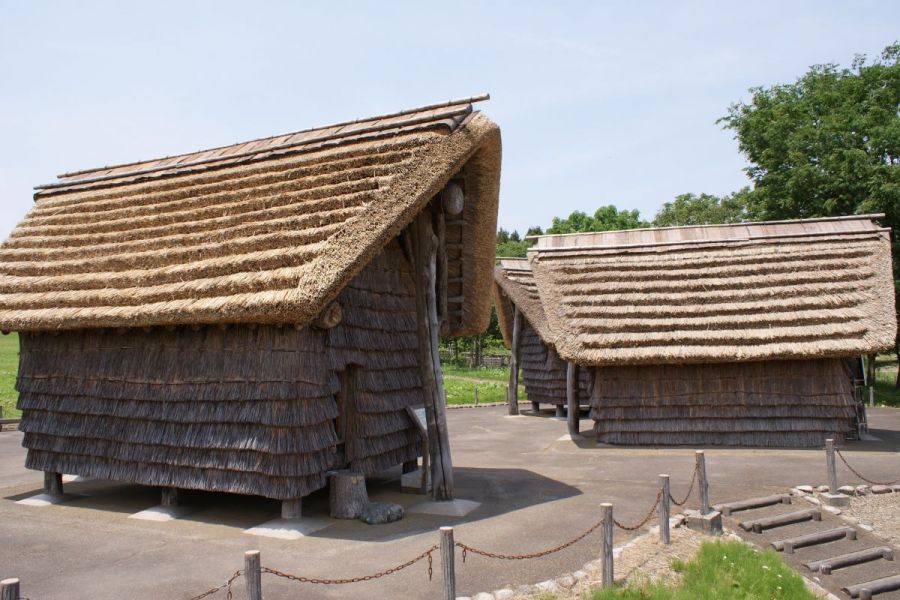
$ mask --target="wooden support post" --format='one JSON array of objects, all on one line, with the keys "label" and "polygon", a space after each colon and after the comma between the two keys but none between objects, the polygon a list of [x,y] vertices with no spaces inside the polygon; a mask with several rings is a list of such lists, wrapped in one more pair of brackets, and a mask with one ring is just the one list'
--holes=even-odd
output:
[{"label": "wooden support post", "polygon": [[670,484],[669,475],[665,474],[659,474],[659,480],[661,492],[658,511],[659,521],[659,534],[660,542],[667,545],[670,543],[670,531],[669,527],[670,507]]},{"label": "wooden support post", "polygon": [[834,439],[826,439],[826,461],[828,477],[829,492],[836,495],[838,488],[838,483],[837,479],[835,458]]},{"label": "wooden support post", "polygon": [[281,515],[281,519],[299,519],[302,515],[302,498],[296,498],[292,499],[286,499],[282,500]]},{"label": "wooden support post", "polygon": [[603,524],[601,528],[602,532],[602,548],[601,552],[602,562],[602,576],[601,581],[602,587],[609,587],[614,585],[613,544],[613,505],[609,503],[603,503],[600,505]]},{"label": "wooden support post", "polygon": [[709,497],[709,487],[706,469],[705,453],[701,450],[695,452],[695,456],[700,498],[700,509],[701,515],[705,515],[710,512]]},{"label": "wooden support post", "polygon": [[437,247],[436,270],[438,330],[439,337],[449,335],[450,327],[448,313],[448,259],[446,249],[446,228],[445,219],[443,211],[439,209],[437,212]]},{"label": "wooden support post", "polygon": [[875,406],[874,393],[874,382],[872,386],[871,384],[868,389],[869,393],[869,404],[870,408]]},{"label": "wooden support post", "polygon": [[63,489],[62,474],[57,472],[44,471],[44,488],[46,493],[52,495],[63,495]]},{"label": "wooden support post", "polygon": [[165,507],[175,507],[179,505],[179,492],[178,488],[172,487],[163,487],[161,490],[161,505]]},{"label": "wooden support post", "polygon": [[369,502],[366,485],[365,475],[347,470],[339,470],[331,473],[329,477],[329,502],[330,514],[331,518],[354,519],[358,518]]},{"label": "wooden support post", "polygon": [[245,559],[244,576],[246,584],[246,594],[247,600],[262,600],[261,579],[261,571],[260,550],[245,551]]},{"label": "wooden support post", "polygon": [[566,417],[565,416],[565,410],[563,405],[561,404],[556,404],[555,407],[555,417],[560,418]]},{"label": "wooden support post", "polygon": [[534,402],[534,400],[531,404],[532,408],[532,412],[537,413],[541,412],[540,411],[540,403],[538,402]]},{"label": "wooden support post", "polygon": [[568,431],[571,436],[578,436],[580,432],[579,429],[580,413],[578,396],[579,392],[579,366],[570,360],[567,364],[566,386],[567,400],[567,419]]},{"label": "wooden support post", "polygon": [[508,415],[519,415],[518,404],[519,359],[519,352],[522,324],[522,318],[517,306],[513,304],[513,318],[511,346],[509,384],[507,391]]},{"label": "wooden support post", "polygon": [[20,580],[17,578],[10,578],[0,581],[0,600],[20,600]]},{"label": "wooden support post", "polygon": [[431,457],[432,492],[434,501],[453,500],[453,474],[446,415],[446,403],[439,357],[439,327],[437,311],[437,294],[436,267],[437,241],[432,224],[432,212],[426,208],[418,215],[409,228],[414,258],[414,274],[416,294],[417,336],[420,370],[422,377],[428,431],[429,453]]},{"label": "wooden support post", "polygon": [[443,582],[442,600],[456,600],[455,581],[455,547],[453,529],[452,527],[440,527],[440,548]]}]

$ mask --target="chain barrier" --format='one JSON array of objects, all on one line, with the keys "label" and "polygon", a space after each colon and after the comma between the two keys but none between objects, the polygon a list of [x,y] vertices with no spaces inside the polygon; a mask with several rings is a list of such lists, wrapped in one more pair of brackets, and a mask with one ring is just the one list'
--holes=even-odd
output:
[{"label": "chain barrier", "polygon": [[438,545],[434,545],[426,551],[414,558],[404,563],[392,568],[373,574],[351,578],[332,579],[312,578],[290,574],[266,567],[261,567],[261,572],[270,574],[301,583],[305,583],[327,585],[337,585],[363,582],[377,579],[400,571],[422,560],[427,558],[428,564],[428,576],[431,581],[433,574],[433,560],[432,553],[438,549]]},{"label": "chain barrier", "polygon": [[579,542],[592,533],[602,525],[604,521],[602,519],[575,538],[570,541],[550,549],[528,554],[502,554],[478,549],[467,545],[461,542],[456,542],[455,546],[462,549],[462,559],[465,564],[468,552],[490,558],[505,560],[522,560],[536,558],[546,556],[558,552],[571,546]]},{"label": "chain barrier", "polygon": [[656,498],[647,514],[641,522],[633,526],[627,526],[622,524],[613,517],[613,521],[616,526],[625,531],[635,531],[641,528],[647,524],[653,516],[657,509],[662,496],[662,488],[657,492]]},{"label": "chain barrier", "polygon": [[224,583],[221,585],[210,589],[202,593],[191,598],[190,600],[201,600],[222,590],[223,589],[227,588],[227,594],[226,596],[228,600],[232,600],[233,596],[232,587],[231,587],[234,581],[243,574],[243,570],[238,570]]},{"label": "chain barrier", "polygon": [[855,475],[860,479],[872,485],[890,485],[897,484],[900,480],[900,479],[888,482],[883,482],[871,480],[863,476],[850,465],[839,449],[835,449],[835,452],[839,457],[845,466]]},{"label": "chain barrier", "polygon": [[684,506],[684,505],[690,497],[694,488],[698,476],[699,468],[695,465],[691,480],[687,491],[684,497],[680,502],[675,499],[670,492],[669,495],[669,499],[673,505],[680,507]]}]

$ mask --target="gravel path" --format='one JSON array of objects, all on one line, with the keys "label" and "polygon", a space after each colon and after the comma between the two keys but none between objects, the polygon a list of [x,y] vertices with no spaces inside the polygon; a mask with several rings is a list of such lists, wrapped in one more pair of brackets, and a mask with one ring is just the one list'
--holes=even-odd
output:
[{"label": "gravel path", "polygon": [[889,494],[875,494],[853,497],[850,508],[844,510],[844,514],[857,519],[862,523],[873,527],[876,533],[895,546],[900,545],[900,493],[891,493]]}]

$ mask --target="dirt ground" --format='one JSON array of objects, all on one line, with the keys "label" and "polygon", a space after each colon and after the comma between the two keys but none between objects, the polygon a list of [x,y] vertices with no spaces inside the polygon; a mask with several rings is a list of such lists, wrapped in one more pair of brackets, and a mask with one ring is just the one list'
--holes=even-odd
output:
[{"label": "dirt ground", "polygon": [[857,519],[860,523],[871,526],[877,534],[894,546],[900,547],[900,493],[891,493],[889,494],[874,494],[853,497],[849,509],[844,510],[845,515]]}]

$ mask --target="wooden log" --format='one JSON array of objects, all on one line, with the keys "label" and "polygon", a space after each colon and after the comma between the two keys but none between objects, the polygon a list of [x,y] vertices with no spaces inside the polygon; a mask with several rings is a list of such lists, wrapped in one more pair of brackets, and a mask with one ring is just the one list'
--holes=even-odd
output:
[{"label": "wooden log", "polygon": [[516,305],[513,305],[513,320],[511,336],[511,346],[509,383],[507,391],[508,415],[519,415],[518,404],[519,360],[519,356],[522,328],[522,318]]},{"label": "wooden log", "polygon": [[444,211],[449,215],[454,217],[459,215],[463,212],[465,205],[465,196],[462,188],[457,182],[451,182],[446,185],[442,193],[442,199]]},{"label": "wooden log", "polygon": [[329,479],[329,500],[330,514],[331,518],[350,519],[355,519],[359,517],[369,501],[366,488],[365,475],[347,470],[331,472]]},{"label": "wooden log", "polygon": [[45,471],[44,474],[44,488],[46,493],[52,495],[61,495],[64,493],[63,488],[62,475],[61,473]]},{"label": "wooden log", "polygon": [[175,507],[179,505],[179,492],[178,488],[172,487],[163,487],[161,490],[161,505],[167,507]]},{"label": "wooden log", "polygon": [[786,539],[771,542],[772,547],[778,551],[782,551],[787,554],[793,554],[795,549],[826,543],[844,538],[852,540],[856,539],[856,530],[850,527],[842,527],[838,528],[821,531]]},{"label": "wooden log", "polygon": [[739,526],[746,531],[753,531],[757,533],[770,529],[812,520],[821,521],[821,512],[817,509],[811,509],[792,512],[777,516],[747,521],[739,523]]},{"label": "wooden log", "polygon": [[302,498],[295,498],[293,499],[286,499],[282,500],[281,513],[281,519],[300,519],[302,516]]},{"label": "wooden log", "polygon": [[342,306],[337,302],[332,302],[326,307],[312,323],[313,326],[319,329],[327,330],[332,328],[339,324],[342,320]]},{"label": "wooden log", "polygon": [[849,586],[842,588],[843,592],[848,594],[852,598],[863,598],[862,592],[867,589],[870,599],[872,595],[884,593],[891,591],[900,590],[900,575],[893,575],[891,576],[882,578],[871,581]]},{"label": "wooden log", "polygon": [[244,576],[246,584],[246,594],[247,600],[262,600],[261,577],[261,563],[259,550],[245,551],[245,559]]},{"label": "wooden log", "polygon": [[705,455],[704,451],[700,450],[695,452],[696,468],[698,472],[698,480],[700,500],[700,507],[701,515],[705,515],[710,512],[709,499],[709,488],[706,469]]},{"label": "wooden log", "polygon": [[825,443],[826,455],[826,463],[829,486],[829,492],[833,494],[838,493],[838,483],[836,471],[835,452],[833,439],[826,439]]},{"label": "wooden log", "polygon": [[567,406],[567,421],[568,431],[571,436],[575,436],[579,435],[579,422],[580,412],[578,399],[579,387],[579,370],[578,365],[571,361],[567,362],[566,384]]},{"label": "wooden log", "polygon": [[446,229],[443,211],[437,211],[437,261],[436,265],[437,285],[437,311],[439,326],[439,335],[442,337],[449,333],[448,307],[448,261],[446,249]]},{"label": "wooden log", "polygon": [[603,503],[600,505],[603,522],[602,528],[602,547],[601,551],[602,563],[602,574],[601,581],[602,587],[609,587],[614,585],[613,530],[613,505],[609,503]]},{"label": "wooden log", "polygon": [[0,581],[0,600],[20,600],[20,580],[17,578],[9,578]]},{"label": "wooden log", "polygon": [[442,594],[442,600],[456,600],[455,581],[455,547],[453,529],[452,527],[440,527],[440,549],[443,581]]},{"label": "wooden log", "polygon": [[890,561],[893,561],[893,550],[889,547],[885,546],[881,546],[848,553],[828,558],[810,562],[805,565],[809,570],[827,575],[832,573],[833,570],[882,559]]},{"label": "wooden log", "polygon": [[778,494],[770,496],[757,497],[746,500],[727,503],[718,504],[714,506],[714,510],[720,511],[725,516],[729,516],[734,512],[765,507],[781,503],[788,504],[792,503],[791,498],[789,494]]},{"label": "wooden log", "polygon": [[669,526],[670,508],[670,480],[668,474],[659,474],[659,480],[661,492],[658,511],[659,523],[659,538],[661,543],[667,545],[670,543],[670,530]]},{"label": "wooden log", "polygon": [[451,500],[453,496],[453,475],[446,416],[446,402],[440,365],[436,289],[436,243],[431,221],[431,213],[425,209],[416,218],[408,229],[413,248],[415,285],[416,293],[417,335],[420,370],[422,376],[428,435],[431,469],[432,495],[435,500]]}]

